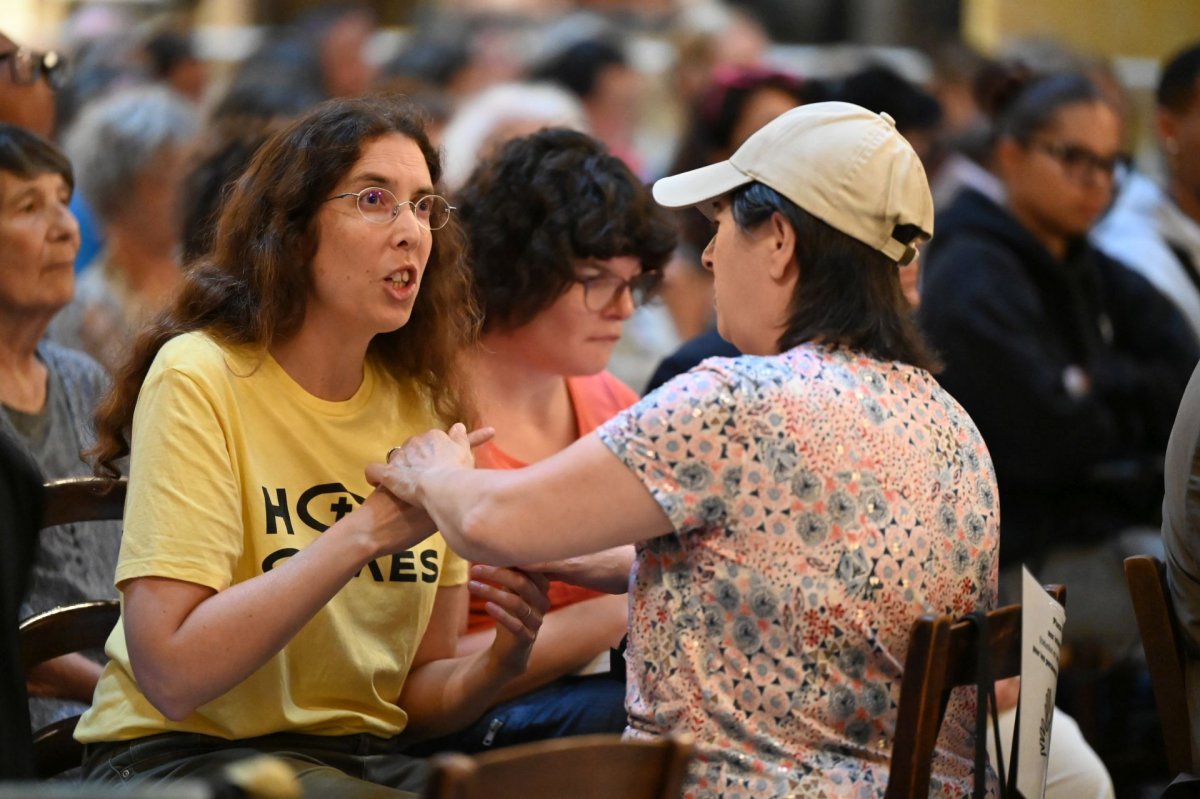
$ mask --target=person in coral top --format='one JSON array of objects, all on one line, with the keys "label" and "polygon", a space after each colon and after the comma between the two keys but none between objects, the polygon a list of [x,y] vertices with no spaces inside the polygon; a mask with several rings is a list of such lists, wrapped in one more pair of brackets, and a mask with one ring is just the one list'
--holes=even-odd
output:
[{"label": "person in coral top", "polygon": [[[480,468],[518,469],[560,451],[639,399],[635,393],[604,369],[626,320],[639,302],[651,296],[676,242],[672,222],[629,169],[590,136],[564,129],[549,129],[509,142],[491,160],[480,165],[456,200],[467,232],[477,300],[484,314],[483,336],[465,363],[483,423],[495,429],[495,438],[476,451]],[[626,726],[624,678],[609,671],[609,650],[621,640],[627,628],[627,598],[554,582],[550,590],[550,604],[526,673],[503,689],[501,702],[462,733],[427,744],[427,749],[450,748],[471,752],[530,740],[596,732],[621,732]],[[472,602],[458,654],[465,655],[489,645],[496,627],[482,600]],[[615,550],[614,557],[632,560],[632,549]],[[537,536],[543,532],[533,525],[522,534]],[[625,583],[611,586],[623,595]]]}]

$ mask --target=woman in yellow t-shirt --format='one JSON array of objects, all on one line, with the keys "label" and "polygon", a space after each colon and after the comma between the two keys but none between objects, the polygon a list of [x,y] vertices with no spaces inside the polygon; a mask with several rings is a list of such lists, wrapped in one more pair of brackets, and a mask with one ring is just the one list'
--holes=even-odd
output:
[{"label": "woman in yellow t-shirt", "polygon": [[454,356],[473,336],[476,322],[454,209],[436,193],[441,164],[413,110],[395,99],[331,100],[266,141],[226,199],[211,254],[191,267],[173,308],[145,331],[99,414],[98,465],[108,471],[125,452],[132,454],[125,531],[116,577],[124,613],[106,648],[111,660],[76,734],[85,745],[85,777],[109,783],[215,776],[229,763],[261,752],[283,756],[309,795],[392,796],[420,789],[427,769],[402,753],[411,741],[463,727],[492,702],[505,684],[523,671],[547,605],[545,580],[510,569],[473,568],[470,591],[484,597],[499,629],[493,645],[468,657],[455,657],[457,630],[468,600],[467,565],[449,550],[427,516],[367,484],[362,466],[431,422],[467,419]]}]

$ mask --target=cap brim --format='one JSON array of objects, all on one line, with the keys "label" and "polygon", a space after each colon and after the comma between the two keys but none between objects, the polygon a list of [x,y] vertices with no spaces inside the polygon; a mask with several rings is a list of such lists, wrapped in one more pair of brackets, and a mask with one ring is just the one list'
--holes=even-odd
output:
[{"label": "cap brim", "polygon": [[740,171],[727,160],[656,181],[652,188],[653,197],[660,205],[671,208],[680,208],[694,206],[716,198],[752,181],[753,178]]}]

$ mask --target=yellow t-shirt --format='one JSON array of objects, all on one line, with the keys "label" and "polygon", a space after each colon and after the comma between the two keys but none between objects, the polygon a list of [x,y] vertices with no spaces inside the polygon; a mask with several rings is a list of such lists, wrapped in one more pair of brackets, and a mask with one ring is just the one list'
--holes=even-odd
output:
[{"label": "yellow t-shirt", "polygon": [[[279,566],[364,500],[371,490],[363,475],[366,463],[382,460],[388,447],[437,423],[423,394],[369,365],[358,393],[344,402],[326,402],[304,391],[269,355],[221,346],[200,332],[171,339],[158,354],[141,389],[133,422],[133,448],[123,538],[115,582],[146,576],[170,577],[222,590]],[[75,735],[82,743],[121,740],[178,730],[237,740],[282,731],[327,735],[366,733],[392,737],[406,726],[406,714],[395,704],[430,617],[438,587],[462,584],[467,568],[437,534],[408,551],[372,561],[308,622],[284,649],[243,682],[178,723],[167,720],[142,695],[133,677],[121,623],[105,645],[109,658],[90,709],[81,720]]]}]

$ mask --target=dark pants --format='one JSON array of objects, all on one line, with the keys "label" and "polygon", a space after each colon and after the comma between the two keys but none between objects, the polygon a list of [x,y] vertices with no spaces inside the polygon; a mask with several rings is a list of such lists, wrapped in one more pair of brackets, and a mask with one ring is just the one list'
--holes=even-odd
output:
[{"label": "dark pants", "polygon": [[430,775],[426,761],[404,754],[402,744],[370,735],[323,736],[286,733],[234,741],[196,734],[168,733],[122,742],[86,745],[82,770],[85,781],[114,785],[196,779],[222,784],[229,783],[229,767],[234,763],[267,754],[283,762],[293,773],[306,797],[415,798],[423,789]]},{"label": "dark pants", "polygon": [[475,724],[460,732],[414,745],[407,750],[410,754],[429,755],[443,751],[457,751],[469,754],[526,742],[595,733],[622,733],[628,723],[624,706],[625,682],[609,673],[584,676],[568,676],[490,709]]}]

